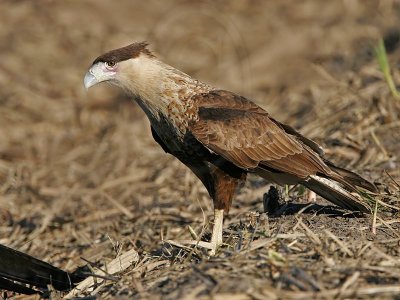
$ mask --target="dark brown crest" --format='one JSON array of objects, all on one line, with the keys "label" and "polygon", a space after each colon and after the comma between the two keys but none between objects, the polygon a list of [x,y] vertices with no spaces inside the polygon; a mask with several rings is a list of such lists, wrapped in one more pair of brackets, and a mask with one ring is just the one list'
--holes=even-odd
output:
[{"label": "dark brown crest", "polygon": [[153,56],[153,55],[148,48],[147,50],[148,43],[144,42],[140,42],[136,43],[133,43],[127,46],[113,50],[110,51],[100,56],[94,60],[93,64],[97,63],[98,62],[106,62],[111,64],[137,57],[138,56],[142,53],[147,54],[145,55]]}]

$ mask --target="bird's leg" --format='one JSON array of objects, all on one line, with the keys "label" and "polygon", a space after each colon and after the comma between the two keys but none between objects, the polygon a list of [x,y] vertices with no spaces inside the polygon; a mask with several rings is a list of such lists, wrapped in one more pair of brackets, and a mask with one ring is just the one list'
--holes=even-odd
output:
[{"label": "bird's leg", "polygon": [[219,168],[214,166],[211,171],[211,173],[213,180],[213,192],[209,194],[212,197],[214,206],[214,224],[212,233],[211,244],[211,248],[210,255],[213,256],[215,255],[218,249],[222,244],[223,222],[224,212],[227,213],[231,205],[234,194],[236,189],[240,183],[244,182],[246,177],[246,173],[242,172],[238,172],[237,174],[229,174],[225,171]]},{"label": "bird's leg", "polygon": [[311,202],[316,202],[316,193],[313,191],[309,190],[308,193],[308,201]]},{"label": "bird's leg", "polygon": [[177,245],[193,245],[205,248],[210,250],[210,255],[215,255],[218,249],[222,245],[223,223],[224,212],[225,214],[229,211],[236,188],[239,184],[244,182],[246,178],[246,172],[238,168],[230,170],[235,167],[229,166],[228,168],[222,167],[224,170],[219,167],[201,162],[197,162],[195,163],[190,160],[180,158],[183,163],[190,168],[193,172],[202,182],[207,189],[211,198],[213,199],[214,209],[214,222],[211,241],[209,242],[188,240],[180,241],[169,241]]},{"label": "bird's leg", "polygon": [[224,211],[223,209],[222,209],[215,209],[214,212],[214,222],[211,240],[211,248],[210,255],[213,256],[215,255],[217,250],[222,244],[223,221]]}]

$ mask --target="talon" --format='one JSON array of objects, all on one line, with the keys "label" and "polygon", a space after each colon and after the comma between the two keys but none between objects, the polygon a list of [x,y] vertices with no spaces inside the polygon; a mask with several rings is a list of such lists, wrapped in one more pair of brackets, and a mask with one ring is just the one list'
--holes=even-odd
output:
[{"label": "talon", "polygon": [[210,256],[215,256],[219,247],[223,244],[222,240],[223,218],[224,210],[216,209],[214,211],[214,222],[211,241],[207,242],[195,240],[188,240],[176,241],[168,240],[167,242],[175,246],[182,248],[189,248],[184,245],[193,245],[208,249]]}]

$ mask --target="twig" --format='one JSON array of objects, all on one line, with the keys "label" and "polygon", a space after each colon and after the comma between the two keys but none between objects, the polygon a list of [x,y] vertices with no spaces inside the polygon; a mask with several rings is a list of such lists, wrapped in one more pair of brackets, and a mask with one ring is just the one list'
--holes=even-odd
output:
[{"label": "twig", "polygon": [[[106,265],[105,269],[108,274],[113,275],[121,272],[139,261],[139,256],[135,249],[131,249],[116,258]],[[66,295],[64,299],[70,299],[82,293],[87,291],[93,287],[95,282],[93,276],[84,280],[77,286]],[[95,274],[101,276],[95,276],[101,278],[103,272],[105,272],[101,270],[97,270]],[[105,281],[103,280],[98,280],[98,285]]]},{"label": "twig", "polygon": [[333,240],[341,247],[342,251],[348,255],[348,256],[353,257],[354,255],[350,249],[337,237],[331,232],[329,230],[325,229],[324,232]]},{"label": "twig", "polygon": [[380,68],[384,75],[385,79],[392,94],[395,99],[399,100],[400,98],[400,94],[396,87],[396,86],[392,77],[391,72],[390,65],[389,65],[386,51],[383,39],[380,39],[377,46],[375,48],[375,52]]},{"label": "twig", "polygon": [[396,185],[397,185],[398,188],[400,188],[400,184],[388,173],[386,169],[384,171],[394,183]]},{"label": "twig", "polygon": [[[394,234],[399,238],[400,238],[400,234],[387,222],[378,216],[377,217],[382,224],[383,224],[390,229],[393,233]],[[398,221],[397,219],[396,221]]]},{"label": "twig", "polygon": [[299,219],[299,223],[302,228],[306,231],[306,235],[308,235],[317,245],[321,245],[322,243],[321,241],[316,234],[314,234],[310,228]]},{"label": "twig", "polygon": [[376,227],[377,215],[378,205],[378,201],[375,201],[374,213],[373,216],[372,228],[372,232],[375,236],[376,234]]},{"label": "twig", "polygon": [[350,297],[354,298],[367,296],[371,297],[378,296],[382,297],[385,296],[394,296],[400,294],[400,285],[391,285],[389,286],[365,286],[356,290],[346,290],[341,293],[340,289],[335,289],[318,292],[284,292],[280,295],[282,299],[294,299],[298,300],[303,299],[327,299],[325,298],[333,299],[337,297],[345,298]]},{"label": "twig", "polygon": [[129,219],[133,219],[134,218],[134,214],[132,213],[125,207],[121,204],[115,199],[109,195],[105,192],[102,192],[103,195],[117,208],[129,218]]},{"label": "twig", "polygon": [[354,273],[348,278],[346,280],[340,289],[340,294],[341,294],[345,293],[346,289],[347,291],[349,287],[355,283],[360,276],[361,273],[358,271],[357,271]]},{"label": "twig", "polygon": [[383,154],[385,158],[385,159],[389,158],[388,154],[386,150],[383,146],[379,139],[376,135],[374,129],[371,129],[370,132],[373,139],[375,143],[381,151]]}]

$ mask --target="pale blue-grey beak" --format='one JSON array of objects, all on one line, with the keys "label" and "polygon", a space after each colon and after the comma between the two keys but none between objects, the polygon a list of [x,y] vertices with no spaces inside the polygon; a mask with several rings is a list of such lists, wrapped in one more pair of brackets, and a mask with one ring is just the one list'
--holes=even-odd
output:
[{"label": "pale blue-grey beak", "polygon": [[86,90],[87,90],[94,85],[98,83],[98,81],[96,77],[92,74],[91,75],[90,69],[86,74],[84,78],[84,86]]}]

